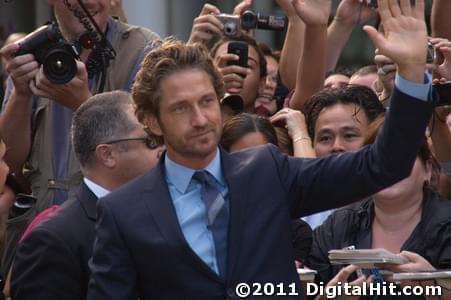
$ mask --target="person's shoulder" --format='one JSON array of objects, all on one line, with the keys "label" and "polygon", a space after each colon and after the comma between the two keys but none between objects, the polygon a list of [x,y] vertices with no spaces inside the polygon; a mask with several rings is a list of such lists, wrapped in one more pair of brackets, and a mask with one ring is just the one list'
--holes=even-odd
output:
[{"label": "person's shoulder", "polygon": [[353,203],[351,204],[337,209],[330,215],[328,217],[322,225],[317,228],[342,228],[342,229],[359,224],[365,219],[370,218],[371,213],[372,201],[369,197],[367,199]]},{"label": "person's shoulder", "polygon": [[278,155],[283,155],[277,146],[268,143],[268,144],[256,146],[254,147],[243,149],[243,150],[231,153],[227,153],[226,155],[233,159],[240,161],[257,160],[263,159],[269,156]]},{"label": "person's shoulder", "polygon": [[121,208],[124,204],[126,205],[135,200],[133,199],[139,198],[150,185],[154,185],[154,183],[157,179],[158,176],[163,176],[158,173],[162,171],[159,167],[155,167],[146,173],[142,175],[135,178],[114,190],[110,193],[104,197],[100,198],[98,201],[109,206],[114,206],[119,205]]},{"label": "person's shoulder", "polygon": [[65,203],[44,219],[33,229],[31,230],[30,235],[43,234],[52,234],[58,236],[62,239],[69,240],[73,240],[74,235],[79,235],[81,230],[83,230],[87,226],[82,224],[90,223],[95,224],[89,220],[80,202],[77,198],[70,198]]},{"label": "person's shoulder", "polygon": [[424,220],[434,224],[443,223],[449,224],[451,227],[451,201],[442,197],[435,192],[431,191],[425,191],[425,193],[423,205],[424,213],[422,217]]},{"label": "person's shoulder", "polygon": [[147,28],[142,26],[133,25],[127,24],[129,23],[124,23],[118,20],[115,20],[116,23],[118,27],[118,32],[122,37],[125,40],[130,39],[128,38],[132,35],[136,38],[140,39],[144,42],[150,42],[162,40],[158,34]]}]

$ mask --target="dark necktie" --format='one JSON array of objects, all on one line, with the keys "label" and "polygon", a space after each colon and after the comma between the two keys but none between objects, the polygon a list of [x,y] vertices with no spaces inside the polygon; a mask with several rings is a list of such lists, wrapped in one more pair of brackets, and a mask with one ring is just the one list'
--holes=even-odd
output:
[{"label": "dark necktie", "polygon": [[220,276],[224,278],[226,273],[227,259],[228,221],[228,211],[224,199],[219,191],[214,184],[212,176],[205,171],[198,171],[193,174],[193,179],[197,180],[202,186],[201,197],[206,206],[208,227],[212,233],[214,241],[216,254],[216,258]]}]

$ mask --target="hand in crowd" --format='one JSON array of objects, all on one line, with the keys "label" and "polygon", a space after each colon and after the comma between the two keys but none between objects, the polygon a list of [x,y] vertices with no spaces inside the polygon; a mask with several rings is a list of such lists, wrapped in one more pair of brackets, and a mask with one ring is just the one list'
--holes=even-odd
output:
[{"label": "hand in crowd", "polygon": [[289,135],[292,139],[296,139],[302,137],[309,137],[307,128],[304,114],[301,111],[293,109],[285,108],[278,112],[270,118],[272,124],[284,123],[286,127]]},{"label": "hand in crowd", "polygon": [[379,50],[376,50],[376,54],[374,58],[375,65],[377,66],[378,72],[378,79],[376,82],[376,89],[380,99],[382,101],[390,97],[392,91],[394,86],[394,81],[397,68],[393,61],[389,57],[379,54]]},{"label": "hand in crowd", "polygon": [[342,0],[338,6],[334,20],[340,23],[352,26],[356,26],[356,25],[365,23],[373,18],[377,16],[377,11],[373,8],[369,7],[366,3],[366,0]]},{"label": "hand in crowd", "polygon": [[[337,286],[339,282],[342,283],[348,282],[350,276],[359,269],[359,267],[355,265],[349,265],[349,266],[342,268],[337,274],[334,278],[329,281],[326,288],[330,286]],[[362,275],[353,281],[348,283],[351,286],[358,286],[363,285],[364,282],[370,283],[373,279],[372,276],[368,277],[368,278],[363,275]],[[338,297],[335,299],[339,299],[356,300],[360,298],[358,297],[344,296],[342,297]],[[326,296],[319,296],[314,299],[317,300],[321,300],[326,299]]]},{"label": "hand in crowd", "polygon": [[397,254],[408,261],[406,263],[399,265],[384,265],[384,267],[394,272],[417,272],[430,271],[434,271],[435,269],[425,258],[418,254],[413,252],[407,251],[403,251]]},{"label": "hand in crowd", "polygon": [[216,62],[219,69],[223,76],[223,80],[225,85],[226,92],[235,94],[240,92],[243,86],[244,80],[246,76],[250,70],[247,68],[235,65],[226,65],[230,61],[235,61],[239,59],[238,55],[227,53],[225,53],[220,55],[216,58]]},{"label": "hand in crowd", "polygon": [[191,34],[188,43],[195,43],[197,42],[206,44],[216,35],[221,35],[223,31],[224,25],[219,19],[214,16],[216,14],[220,14],[220,10],[213,5],[207,3],[203,7],[199,16],[194,19]]},{"label": "hand in crowd", "polygon": [[426,62],[427,48],[427,34],[426,25],[424,19],[424,0],[416,0],[413,7],[410,0],[393,1],[383,0],[378,0],[378,9],[385,32],[384,35],[371,26],[365,26],[364,29],[368,34],[380,54],[387,56],[397,64],[399,73],[406,79],[415,82],[423,83],[424,79],[424,70]]},{"label": "hand in crowd", "polygon": [[306,25],[327,25],[331,10],[331,0],[293,0],[292,2],[296,12],[301,19],[303,20]]},{"label": "hand in crowd", "polygon": [[30,89],[34,95],[51,99],[74,110],[91,96],[88,85],[88,76],[84,62],[77,61],[77,72],[74,78],[69,82],[65,84],[54,84],[45,77],[42,65],[36,74],[34,80],[30,81]]},{"label": "hand in crowd", "polygon": [[451,80],[451,43],[449,40],[440,38],[430,38],[430,42],[434,47],[440,60],[437,61],[438,65],[435,66],[434,70],[438,77],[439,78],[434,79],[434,83],[443,83]]},{"label": "hand in crowd", "polygon": [[280,8],[284,11],[288,18],[294,17],[298,17],[298,15],[293,5],[291,0],[276,0],[276,2]]},{"label": "hand in crowd", "polygon": [[244,0],[234,7],[233,14],[236,15],[241,15],[244,11],[249,10],[252,5],[252,1],[254,0]]},{"label": "hand in crowd", "polygon": [[30,88],[30,83],[34,78],[39,71],[39,66],[33,55],[29,54],[17,56],[13,55],[19,50],[19,45],[14,43],[8,45],[4,47],[0,50],[0,54],[6,62],[6,72],[10,75],[12,80],[14,84],[16,96],[17,95],[28,98],[32,96],[33,92]]}]

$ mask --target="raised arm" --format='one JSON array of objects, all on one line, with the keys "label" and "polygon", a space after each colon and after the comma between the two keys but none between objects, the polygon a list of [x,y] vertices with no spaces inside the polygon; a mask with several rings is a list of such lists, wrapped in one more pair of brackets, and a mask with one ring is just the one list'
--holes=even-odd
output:
[{"label": "raised arm", "polygon": [[[451,113],[451,108],[448,106],[438,106],[436,110],[435,118],[433,118],[433,123],[431,127],[431,136],[434,152],[437,158],[441,162],[447,162],[451,161],[451,133],[446,123],[447,114]],[[434,82],[436,84],[442,84],[451,81],[451,43],[448,39],[434,38],[430,40],[439,55],[436,55],[444,60],[438,62],[434,72],[435,77]],[[441,101],[451,101],[451,99],[441,99]]]},{"label": "raised arm", "polygon": [[376,11],[365,4],[365,0],[342,0],[337,9],[336,14],[332,22],[328,28],[328,34],[327,41],[328,39],[327,66],[326,71],[331,71],[335,70],[339,58],[352,32],[355,27],[366,22],[377,15]]},{"label": "raised arm", "polygon": [[[372,27],[364,27],[382,54],[392,59],[398,66],[396,85],[392,95],[392,103],[383,127],[374,144],[359,151],[328,156],[322,159],[297,162],[296,158],[290,158],[293,162],[282,162],[279,174],[288,174],[280,180],[286,185],[287,194],[293,207],[293,216],[305,215],[323,210],[342,206],[357,201],[399,181],[409,175],[421,145],[422,139],[433,110],[433,102],[429,101],[431,85],[429,80],[424,75],[426,63],[427,33],[424,18],[424,0],[416,0],[416,6],[412,7],[409,0],[401,0],[399,5],[397,0],[379,0],[379,10],[385,30],[385,37]],[[305,199],[315,199],[315,201],[305,201]]]},{"label": "raised arm", "polygon": [[214,14],[219,14],[220,10],[213,5],[207,3],[203,7],[201,11],[199,16],[194,19],[191,33],[187,44],[197,43],[201,43],[206,44],[216,35],[221,35],[224,27],[222,23],[219,19],[214,16]]},{"label": "raised arm", "polygon": [[306,25],[305,34],[305,41],[308,41],[308,46],[304,47],[302,58],[298,61],[298,66],[295,91],[289,103],[290,108],[302,110],[307,99],[312,95],[322,89],[325,76],[327,45],[327,24],[331,9],[331,0],[294,0],[293,4],[297,13]]},{"label": "raised arm", "polygon": [[451,13],[451,1],[447,0],[434,0],[432,7],[431,19],[432,35],[434,37],[439,37],[444,38],[451,39],[451,21],[450,17]]},{"label": "raised arm", "polygon": [[8,83],[4,101],[6,102],[5,107],[0,116],[0,132],[8,148],[5,159],[10,167],[12,172],[21,172],[22,166],[27,157],[31,147],[31,126],[32,104],[32,98],[33,94],[30,88],[30,84],[39,70],[38,64],[31,54],[15,57],[14,53],[18,50],[19,46],[15,44],[11,44],[0,49],[0,55],[6,59],[6,70],[10,77]]},{"label": "raised arm", "polygon": [[297,67],[304,48],[304,43],[305,25],[301,18],[297,14],[292,5],[290,0],[276,0],[277,3],[286,14],[288,19],[288,27],[280,57],[279,70],[282,82],[285,86],[291,90],[296,88]]}]

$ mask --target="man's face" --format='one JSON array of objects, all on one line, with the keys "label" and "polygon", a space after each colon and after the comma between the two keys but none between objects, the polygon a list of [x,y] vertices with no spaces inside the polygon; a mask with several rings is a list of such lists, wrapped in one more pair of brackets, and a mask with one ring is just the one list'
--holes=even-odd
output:
[{"label": "man's face", "polygon": [[[48,0],[49,4],[53,5],[58,22],[61,30],[66,39],[75,40],[87,30],[81,25],[79,21],[65,5],[62,0]],[[82,0],[82,2],[85,6],[100,28],[104,31],[106,28],[108,18],[110,14],[110,0]],[[83,12],[82,8],[78,4],[78,0],[68,0],[71,6]]]},{"label": "man's face", "polygon": [[320,113],[315,124],[315,132],[313,145],[317,156],[320,157],[331,154],[356,150],[362,147],[364,143],[367,129],[369,123],[367,118],[362,109],[354,104],[337,104],[332,106],[324,108]]},{"label": "man's face", "polygon": [[166,144],[168,156],[173,160],[186,166],[192,166],[194,161],[203,163],[208,162],[214,157],[220,137],[222,128],[222,120],[220,106],[215,90],[210,78],[206,72],[201,70],[191,69],[175,73],[162,80],[160,86],[160,99],[159,108],[160,114],[159,118],[150,115],[150,128],[152,132],[158,135],[163,135]]},{"label": "man's face", "polygon": [[348,83],[351,85],[358,85],[365,86],[371,89],[375,92],[376,92],[375,82],[377,81],[378,77],[377,73],[370,73],[362,76],[360,75],[352,76]]},{"label": "man's face", "polygon": [[[117,169],[122,182],[122,184],[127,182],[147,172],[157,164],[160,156],[164,149],[164,146],[161,146],[156,149],[149,149],[144,141],[136,140],[132,141],[127,141],[126,151],[118,150]],[[136,122],[136,128],[126,136],[122,138],[143,138],[147,136],[147,134],[144,130],[134,114],[134,108],[130,105],[127,110],[130,119]]]},{"label": "man's face", "polygon": [[341,74],[334,74],[327,77],[324,83],[324,87],[327,88],[340,88],[347,85],[349,81],[349,77],[346,76]]},{"label": "man's face", "polygon": [[[234,88],[227,91],[228,93],[233,94],[239,94],[243,98],[244,104],[244,109],[246,112],[253,113],[254,111],[254,104],[258,94],[259,90],[265,83],[265,78],[260,79],[260,66],[258,53],[254,47],[249,46],[248,55],[248,65],[250,70],[244,80],[243,86],[239,89]],[[228,46],[229,42],[227,42],[218,47],[216,53],[215,58],[223,54],[227,53]]]}]

